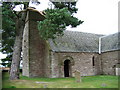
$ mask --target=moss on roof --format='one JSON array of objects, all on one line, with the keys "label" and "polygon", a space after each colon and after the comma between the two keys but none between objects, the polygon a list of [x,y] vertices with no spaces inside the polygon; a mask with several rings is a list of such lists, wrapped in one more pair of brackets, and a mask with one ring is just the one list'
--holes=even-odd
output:
[{"label": "moss on roof", "polygon": [[99,45],[98,47],[99,43],[99,37],[103,35],[101,35],[88,33],[79,32],[75,31],[64,31],[64,35],[60,37],[60,36],[55,39],[55,43],[51,40],[49,40],[50,45],[52,50],[58,52],[98,52],[99,48],[98,50]]},{"label": "moss on roof", "polygon": [[120,50],[120,32],[118,33],[113,34],[103,37],[101,37],[101,48],[102,52],[111,51],[116,50]]}]

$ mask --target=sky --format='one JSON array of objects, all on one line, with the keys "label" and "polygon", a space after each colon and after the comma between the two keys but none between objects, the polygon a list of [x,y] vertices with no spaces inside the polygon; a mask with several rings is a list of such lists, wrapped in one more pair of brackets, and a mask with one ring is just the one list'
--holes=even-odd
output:
[{"label": "sky", "polygon": [[[78,12],[74,16],[83,21],[84,21],[84,23],[80,25],[75,28],[68,27],[67,30],[77,31],[84,32],[100,34],[108,35],[111,34],[118,32],[118,3],[120,0],[78,0],[77,3],[76,7],[78,8]],[[37,6],[36,6],[31,3],[30,2],[30,6],[35,7],[36,7],[37,10],[42,11],[48,8],[51,8],[51,2],[50,4],[49,0],[39,0],[40,2],[41,3]],[[53,8],[53,5],[52,6]]]},{"label": "sky", "polygon": [[100,34],[106,34],[104,35],[112,34],[118,32],[118,1],[120,0],[79,0],[77,4],[77,6],[79,9],[78,13],[75,16],[84,21],[84,23],[76,28],[75,30],[79,30],[80,31],[93,33]]},{"label": "sky", "polygon": [[[80,25],[75,28],[72,28],[68,27],[67,30],[77,31],[84,32],[100,34],[108,35],[111,34],[118,32],[118,3],[120,0],[78,0],[76,7],[78,8],[78,10],[77,14],[75,14],[76,17],[83,21],[84,21],[84,23]],[[40,11],[42,11],[48,8],[49,7],[50,9],[50,5],[49,0],[38,0],[42,3],[39,5],[35,7]],[[0,53],[0,59],[5,57],[7,55],[4,55]],[[30,4],[30,6],[35,6],[35,5]]]},{"label": "sky", "polygon": [[[78,28],[72,28],[68,27],[67,30],[77,31],[84,32],[100,34],[108,35],[111,34],[118,32],[118,3],[120,0],[78,0],[76,7],[78,8],[78,10],[77,14],[75,14],[76,17],[83,21],[84,21],[84,23],[78,26],[76,27]],[[48,1],[50,0],[38,0],[42,3],[40,5],[36,7],[39,11],[43,11],[44,9],[48,8]],[[32,4],[31,6],[33,6]]]}]

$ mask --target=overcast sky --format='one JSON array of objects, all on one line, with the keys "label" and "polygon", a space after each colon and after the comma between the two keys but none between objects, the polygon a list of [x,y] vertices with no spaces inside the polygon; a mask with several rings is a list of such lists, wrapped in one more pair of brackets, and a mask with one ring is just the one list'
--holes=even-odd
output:
[{"label": "overcast sky", "polygon": [[[78,26],[76,27],[78,28],[72,28],[68,27],[67,30],[72,30],[84,32],[94,33],[99,34],[103,34],[107,35],[112,34],[118,32],[118,3],[120,0],[78,0],[76,7],[78,8],[78,10],[77,14],[74,15],[80,19],[80,20],[84,21],[84,23]],[[48,8],[49,7],[50,9],[50,4],[49,0],[38,0],[40,1],[40,5],[36,6],[32,4],[30,4],[30,6],[35,7],[40,11],[42,11]]]},{"label": "overcast sky", "polygon": [[[118,32],[118,3],[120,0],[78,0],[77,4],[77,8],[79,9],[77,14],[75,16],[79,18],[79,19],[84,21],[85,22],[81,25],[80,25],[76,28],[67,28],[67,30],[73,30],[78,31],[91,33],[102,34],[109,35],[107,34],[112,34]],[[47,8],[48,8],[48,1],[50,0],[38,0],[42,3],[40,5],[36,7],[39,11],[41,11]],[[2,58],[6,56],[0,53],[0,59],[2,56]]]},{"label": "overcast sky", "polygon": [[77,4],[77,6],[79,9],[79,10],[76,16],[80,19],[84,21],[84,23],[77,28],[75,29],[81,31],[86,32],[101,34],[107,34],[105,35],[111,34],[117,32],[118,32],[118,1],[120,0],[79,0]]},{"label": "overcast sky", "polygon": [[[80,25],[76,28],[67,28],[67,30],[73,30],[77,31],[86,32],[100,34],[106,34],[104,35],[112,34],[118,32],[118,3],[120,0],[78,0],[77,5],[76,7],[78,8],[78,12],[75,16],[79,18],[79,19],[84,21],[85,22],[81,25]],[[50,0],[38,0],[42,3],[38,6],[37,5],[37,9],[41,11],[47,8],[48,6],[48,1]]]}]

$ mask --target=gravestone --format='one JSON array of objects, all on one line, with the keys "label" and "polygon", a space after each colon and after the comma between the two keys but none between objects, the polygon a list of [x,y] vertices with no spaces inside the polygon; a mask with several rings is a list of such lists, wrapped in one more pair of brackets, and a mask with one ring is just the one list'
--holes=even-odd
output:
[{"label": "gravestone", "polygon": [[81,78],[80,71],[76,70],[75,73],[75,80],[77,83],[81,82]]}]

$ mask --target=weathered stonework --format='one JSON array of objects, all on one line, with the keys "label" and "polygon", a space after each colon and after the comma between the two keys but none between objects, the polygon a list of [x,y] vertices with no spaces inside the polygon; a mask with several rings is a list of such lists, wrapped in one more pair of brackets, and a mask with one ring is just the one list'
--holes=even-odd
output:
[{"label": "weathered stonework", "polygon": [[23,43],[22,47],[23,57],[23,68],[22,66],[23,70],[23,74],[22,72],[23,76],[28,76],[29,78],[29,22],[28,20],[27,22],[28,19],[28,13],[27,15],[26,22],[27,20],[26,24],[25,25],[23,36],[23,42],[21,43]]},{"label": "weathered stonework", "polygon": [[115,69],[117,64],[120,60],[119,56],[118,56],[120,52],[120,51],[110,51],[108,52],[102,53],[101,55],[102,59],[100,60],[102,60],[102,64],[103,74],[110,75],[115,75],[116,71],[115,73]]},{"label": "weathered stonework", "polygon": [[[23,40],[23,74],[24,76],[33,77],[44,77],[48,75],[44,73],[46,73],[46,68],[47,69],[48,69],[47,71],[50,71],[48,70],[50,69],[45,66],[49,63],[44,63],[47,62],[48,58],[46,57],[49,57],[48,53],[45,51],[47,51],[46,49],[48,48],[45,48],[47,44],[45,41],[40,38],[38,29],[37,28],[37,21],[43,20],[43,18],[41,18],[39,13],[37,12],[32,11],[28,11],[27,15],[26,24],[23,37],[24,37]],[[31,18],[32,16],[32,20]]]},{"label": "weathered stonework", "polygon": [[[64,38],[60,37],[58,38],[57,42],[58,46],[54,46],[57,45],[51,41],[46,41],[41,38],[40,37],[38,29],[38,25],[37,21],[39,21],[44,20],[44,16],[39,12],[33,9],[28,9],[27,12],[26,24],[25,25],[23,37],[23,48],[22,46],[23,54],[23,76],[34,77],[47,77],[51,78],[66,77],[74,77],[75,75],[75,71],[79,71],[82,77],[83,76],[87,76],[104,74],[109,75],[115,75],[115,69],[116,65],[120,63],[118,55],[119,52],[120,54],[120,51],[114,49],[114,51],[110,50],[112,51],[100,52],[102,53],[98,54],[98,50],[99,38],[101,35],[89,34],[89,38],[88,36],[87,38],[88,34],[84,33],[85,34],[81,33],[81,38],[77,32],[74,34],[71,32],[70,32],[63,37]],[[73,38],[72,38],[68,35],[72,34],[75,37]],[[116,46],[115,44],[111,44],[109,48],[108,49],[115,45]],[[105,47],[104,50],[107,50],[105,44],[102,45]],[[111,38],[108,38],[108,42],[109,40]],[[62,40],[60,43],[61,38],[62,38]],[[78,41],[75,39],[79,39]],[[91,40],[90,38],[91,36]],[[65,38],[65,42],[64,40]]]},{"label": "weathered stonework", "polygon": [[[81,75],[82,76],[97,75],[101,74],[101,61],[99,55],[100,54],[92,53],[81,53],[77,52],[79,53],[61,52],[63,53],[57,52],[52,52],[52,60],[53,64],[51,65],[52,67],[52,76],[55,77],[64,77],[64,61],[68,59],[69,59],[71,63],[70,64],[70,76],[73,77],[74,77],[74,73],[76,69],[77,70],[80,71]],[[93,55],[95,58],[94,60],[95,66],[93,66],[92,61]]]}]

